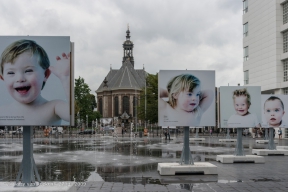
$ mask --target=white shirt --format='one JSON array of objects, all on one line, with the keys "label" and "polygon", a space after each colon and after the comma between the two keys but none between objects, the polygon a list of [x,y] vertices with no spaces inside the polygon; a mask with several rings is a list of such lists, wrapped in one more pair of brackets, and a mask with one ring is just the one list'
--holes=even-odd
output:
[{"label": "white shirt", "polygon": [[227,124],[228,127],[237,127],[241,128],[250,127],[254,127],[258,125],[259,123],[257,116],[254,114],[248,114],[244,116],[238,115],[239,114],[235,114],[231,116],[228,121]]}]

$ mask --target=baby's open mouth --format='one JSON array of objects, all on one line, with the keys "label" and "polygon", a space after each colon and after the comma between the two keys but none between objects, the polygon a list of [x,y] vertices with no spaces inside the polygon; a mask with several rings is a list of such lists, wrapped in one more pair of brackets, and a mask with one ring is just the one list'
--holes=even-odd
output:
[{"label": "baby's open mouth", "polygon": [[269,119],[272,121],[273,121],[277,120],[274,118]]},{"label": "baby's open mouth", "polygon": [[28,92],[31,87],[32,86],[22,86],[24,87],[19,87],[14,89],[21,94],[24,94]]}]

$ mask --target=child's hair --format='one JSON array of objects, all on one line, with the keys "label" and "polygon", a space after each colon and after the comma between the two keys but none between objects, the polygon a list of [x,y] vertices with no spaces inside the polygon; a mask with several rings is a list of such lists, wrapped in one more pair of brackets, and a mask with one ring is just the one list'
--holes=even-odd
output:
[{"label": "child's hair", "polygon": [[267,101],[270,101],[279,100],[281,104],[283,111],[284,109],[284,105],[282,101],[279,97],[273,96],[269,97],[265,102],[264,104],[264,108],[265,110],[265,105]]},{"label": "child's hair", "polygon": [[[3,67],[4,63],[9,63],[11,62],[13,64],[16,58],[21,54],[27,51],[28,51],[33,55],[31,56],[37,55],[38,57],[38,64],[45,70],[49,68],[50,64],[50,62],[47,54],[45,50],[33,40],[27,40],[23,39],[25,40],[19,40],[14,42],[7,47],[6,48],[3,52],[1,56],[0,73],[1,77],[3,74]],[[43,82],[42,89],[44,88],[45,82]]]},{"label": "child's hair", "polygon": [[[182,74],[177,76],[176,76],[169,81],[167,87],[168,94],[169,99],[168,103],[170,104],[172,108],[175,108],[177,104],[177,100],[173,97],[176,93],[177,94],[182,91],[187,91],[192,92],[195,87],[200,86],[200,80],[196,77],[190,74]],[[195,110],[199,109],[199,105]],[[200,96],[201,98],[201,95]]]},{"label": "child's hair", "polygon": [[246,96],[247,99],[246,100],[248,105],[250,106],[251,104],[251,98],[249,93],[246,88],[242,88],[244,89],[239,89],[234,91],[233,94],[233,99],[234,101],[235,97],[244,96]]}]

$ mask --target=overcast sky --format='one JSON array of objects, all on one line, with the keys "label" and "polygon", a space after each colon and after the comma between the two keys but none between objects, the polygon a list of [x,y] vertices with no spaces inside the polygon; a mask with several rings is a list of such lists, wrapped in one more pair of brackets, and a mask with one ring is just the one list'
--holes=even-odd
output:
[{"label": "overcast sky", "polygon": [[242,63],[243,59],[242,38],[242,0],[184,0],[178,1],[170,0],[90,0],[3,0],[0,3],[0,20],[1,26],[0,35],[61,36],[70,36],[75,45],[75,78],[81,76],[90,87],[93,94],[108,73],[111,64],[113,69],[119,69],[122,64],[123,50],[122,45],[126,38],[127,23],[129,23],[132,40],[134,44],[135,69],[143,68],[143,63],[148,73],[156,74],[160,70],[171,69],[208,70],[216,70],[216,86],[221,86],[243,84],[243,76]]}]

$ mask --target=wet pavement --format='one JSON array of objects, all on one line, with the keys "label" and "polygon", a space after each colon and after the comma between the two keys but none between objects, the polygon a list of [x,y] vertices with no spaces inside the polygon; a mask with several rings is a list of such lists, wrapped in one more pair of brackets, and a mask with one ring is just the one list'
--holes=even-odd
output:
[{"label": "wet pavement", "polygon": [[[190,142],[190,147],[194,161],[208,161],[218,167],[218,175],[188,175],[160,176],[156,169],[159,162],[178,162],[180,158],[183,145],[183,136],[179,135],[172,140],[168,141],[155,136],[153,137],[135,138],[125,137],[108,137],[97,135],[96,136],[53,138],[38,138],[34,139],[34,158],[42,181],[73,181],[87,185],[78,187],[78,191],[195,191],[288,191],[288,157],[284,156],[265,156],[265,164],[242,163],[230,164],[222,164],[216,161],[216,155],[227,154],[234,154],[235,143],[220,143],[218,140],[225,137],[211,137],[205,136],[206,140],[201,142]],[[4,138],[0,137],[0,181],[15,181],[22,157],[22,138]],[[243,143],[245,154],[251,154],[252,149],[268,148],[268,144],[256,144],[255,139],[243,137]],[[282,138],[276,146],[288,146],[288,140]]]}]

